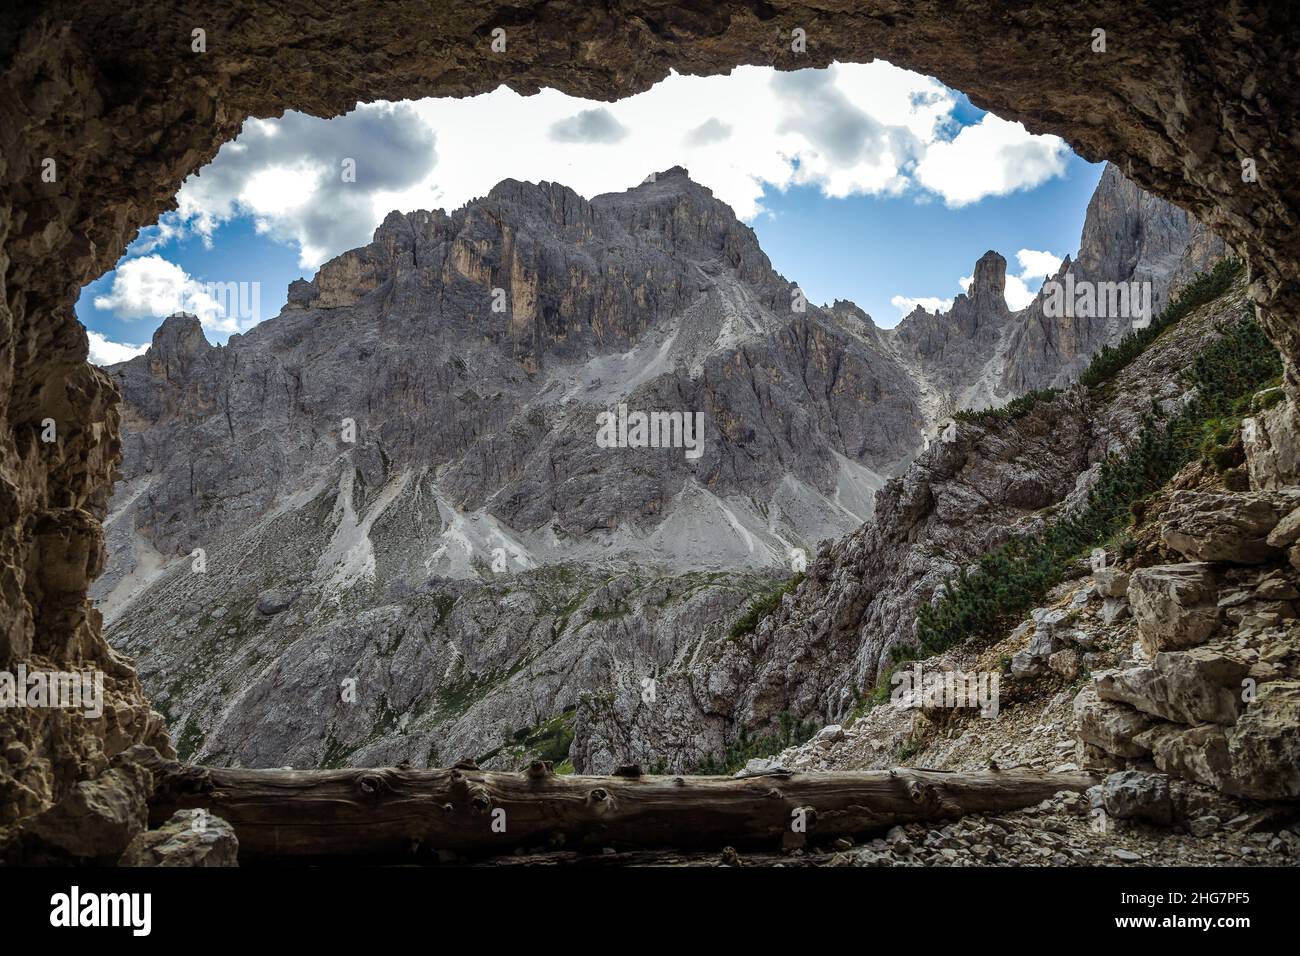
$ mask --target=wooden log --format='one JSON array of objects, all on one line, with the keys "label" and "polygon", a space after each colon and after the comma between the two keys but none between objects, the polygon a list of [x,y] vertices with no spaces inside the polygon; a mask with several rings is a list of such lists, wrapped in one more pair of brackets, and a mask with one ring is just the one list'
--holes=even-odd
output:
[{"label": "wooden log", "polygon": [[449,770],[290,771],[203,769],[171,764],[155,767],[158,784],[150,815],[156,825],[184,807],[204,807],[234,825],[244,860],[399,859],[422,850],[448,850],[464,853],[501,853],[519,846],[582,846],[689,847],[733,845],[800,845],[808,836],[816,840],[876,831],[898,823],[1012,809],[1035,803],[1059,790],[1081,790],[1097,782],[1095,777],[1017,771],[964,774],[909,770],[832,774],[766,774],[746,778],[642,776],[596,777],[558,776],[540,762],[522,774],[487,772],[467,765]]},{"label": "wooden log", "polygon": [[1061,790],[1082,791],[1099,781],[1089,774],[1051,774],[1023,771],[947,772],[905,769],[840,773],[769,773],[739,778],[630,775],[626,767],[615,777],[555,775],[548,763],[535,763],[523,773],[483,771],[466,764],[449,770],[385,769],[310,771],[198,768],[164,761],[153,766],[156,787],[151,807],[151,826],[159,825],[180,808],[204,808],[231,823],[239,839],[241,862],[357,860],[399,861],[438,851],[488,855],[526,848],[619,848],[787,847],[880,831],[897,824],[1009,810],[1035,804]]}]

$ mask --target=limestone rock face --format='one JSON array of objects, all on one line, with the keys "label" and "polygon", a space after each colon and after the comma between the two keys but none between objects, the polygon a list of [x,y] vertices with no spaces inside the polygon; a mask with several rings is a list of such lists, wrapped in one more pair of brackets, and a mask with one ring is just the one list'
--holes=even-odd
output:
[{"label": "limestone rock face", "polygon": [[[1030,390],[1069,386],[1101,347],[1115,344],[1132,330],[1132,316],[1082,316],[1049,314],[1045,302],[1048,289],[1044,287],[1030,305],[1013,313],[1005,302],[1006,260],[991,250],[977,260],[969,289],[945,313],[932,313],[919,306],[889,334],[899,354],[926,386],[924,392],[941,412],[998,405]],[[1043,277],[1056,282],[1141,284],[1150,285],[1151,315],[1157,316],[1174,293],[1198,272],[1210,270],[1229,250],[1185,211],[1153,197],[1137,187],[1113,165],[1108,163],[1086,210],[1078,260],[1067,257],[1055,275]]]},{"label": "limestone rock face", "polygon": [[1156,566],[1138,569],[1131,576],[1129,592],[1132,613],[1137,622],[1143,646],[1152,657],[1164,650],[1192,647],[1207,640],[1219,628],[1221,613],[1216,603],[1218,582],[1213,570],[1207,563]]},{"label": "limestone rock face", "polygon": [[[1240,292],[1236,290],[1219,303],[1189,317],[1121,373],[1107,401],[1099,403],[1075,389],[991,427],[960,421],[951,442],[934,442],[900,478],[890,481],[878,496],[874,522],[821,550],[800,584],[740,647],[730,648],[725,659],[702,658],[690,668],[696,674],[715,667],[732,674],[749,657],[735,718],[753,727],[774,728],[781,713],[835,722],[847,717],[859,695],[874,684],[895,646],[909,641],[919,605],[932,599],[944,581],[1013,534],[1034,535],[1046,503],[1066,510],[1086,499],[1095,463],[1133,438],[1138,420],[1152,402],[1175,403],[1184,395],[1177,374],[1221,324],[1239,315]],[[1034,647],[1012,655],[1012,669],[1037,675],[1050,673],[1050,655],[1070,646],[1087,655],[1066,610],[1057,610],[1026,624],[1022,634]],[[1206,584],[1207,614],[1215,614],[1218,594]],[[625,723],[641,718],[624,706],[618,718]]]},{"label": "limestone rock face", "polygon": [[933,386],[963,407],[980,407],[994,403],[987,399],[980,401],[977,390],[972,394],[984,368],[992,360],[1002,343],[1011,314],[1005,299],[1006,259],[991,249],[976,262],[969,290],[956,297],[950,310],[944,313],[931,313],[919,307],[901,321],[892,334],[900,352],[911,360]]},{"label": "limestone rock face", "polygon": [[1186,211],[1148,194],[1123,175],[1115,165],[1108,163],[1087,208],[1077,261],[1078,277],[1101,281],[1131,281],[1152,283],[1152,314],[1159,314],[1171,296],[1198,272],[1207,271],[1228,252],[1223,243]]},{"label": "limestone rock face", "polygon": [[1162,523],[1162,538],[1166,545],[1192,561],[1219,561],[1243,564],[1259,564],[1278,556],[1278,548],[1268,543],[1268,537],[1280,520],[1300,504],[1300,491],[1260,492],[1247,494],[1179,492]]},{"label": "limestone rock face", "polygon": [[[629,605],[617,597],[567,617],[523,574],[567,560],[616,570],[631,560],[685,580],[653,586],[675,593],[718,568],[750,567],[781,578],[795,542],[810,556],[820,541],[862,528],[886,479],[916,455],[932,410],[920,396],[932,386],[852,302],[794,310],[794,287],[773,272],[750,230],[678,167],[632,189],[586,201],[564,186],[506,181],[460,211],[388,215],[370,244],[327,263],[311,282],[294,283],[285,312],[218,348],[208,346],[193,315],[167,318],[146,355],[112,368],[127,413],[121,487],[112,500],[109,569],[94,589],[116,642],[140,655],[148,687],[173,718],[184,754],[248,765],[475,756],[507,765],[527,753],[507,738],[571,713],[579,766],[594,770],[633,760],[681,769],[724,748],[738,720],[766,723],[792,707],[802,716],[836,712],[889,646],[846,644],[817,669],[791,670],[782,655],[810,656],[799,644],[866,611],[858,632],[910,628],[917,604],[962,558],[980,553],[1015,521],[1070,494],[1094,452],[1083,394],[1071,394],[1004,430],[976,428],[932,446],[926,460],[882,501],[878,599],[862,610],[847,568],[834,614],[818,613],[816,629],[760,633],[761,650],[714,647],[683,675],[655,674],[646,653],[711,643],[713,626],[750,599],[750,588],[699,588],[700,632],[689,642],[652,611],[641,628],[605,625]],[[924,344],[956,390],[984,367],[965,360],[1001,337],[1007,318],[1004,260],[993,252],[980,260],[970,292]],[[698,460],[674,450],[598,448],[596,414],[619,406],[702,412],[707,428]],[[610,641],[558,687],[540,670],[488,691],[549,633],[546,659],[568,659],[585,627]],[[514,581],[520,590],[493,621],[530,637],[483,654],[479,610]],[[360,708],[337,708],[340,683],[374,667]],[[288,682],[321,704],[312,714],[276,696]],[[655,677],[665,695],[656,709],[640,711],[642,680]],[[393,655],[417,676],[397,675],[381,659],[401,636]],[[433,613],[432,604],[461,601],[466,613]],[[583,569],[575,576],[591,587],[608,571]],[[381,725],[402,700],[403,728]],[[640,581],[629,592],[642,607],[653,607]],[[475,694],[468,711],[438,703]],[[225,649],[217,666],[195,647]],[[1034,664],[1045,670],[1057,641]]]},{"label": "limestone rock face", "polygon": [[1134,741],[1135,748],[1145,752],[1149,751],[1154,762],[1161,771],[1183,777],[1192,781],[1221,790],[1230,786],[1232,778],[1232,763],[1228,753],[1227,733],[1220,725],[1208,724],[1189,727],[1177,724],[1161,723],[1140,734]]},{"label": "limestone rock face", "polygon": [[152,784],[149,772],[134,762],[120,761],[94,778],[77,781],[60,801],[30,821],[21,832],[17,842],[22,848],[14,862],[41,863],[90,863],[105,864],[114,862],[137,834],[147,827],[148,818],[147,803]]},{"label": "limestone rock face", "polygon": [[1283,401],[1243,421],[1243,441],[1251,487],[1257,490],[1270,490],[1300,484],[1300,418],[1293,404]]},{"label": "limestone rock face", "polygon": [[1107,598],[1122,598],[1126,596],[1129,588],[1129,574],[1117,568],[1104,568],[1093,572],[1093,579],[1097,586],[1098,593]]},{"label": "limestone rock face", "polygon": [[[1086,211],[1077,259],[1067,258],[1051,281],[1064,284],[1068,275],[1074,283],[1116,283],[1150,285],[1150,315],[1157,316],[1173,295],[1198,272],[1207,271],[1228,253],[1226,246],[1185,211],[1143,192],[1113,164],[1107,164]],[[1114,345],[1133,328],[1132,316],[1107,315],[1053,317],[1046,312],[1046,286],[1031,305],[1017,316],[1006,347],[999,389],[1004,392],[1023,392],[1038,388],[1061,387],[1074,380],[1086,366],[1091,356],[1105,345]]]},{"label": "limestone rock face", "polygon": [[1109,815],[1118,819],[1144,819],[1156,824],[1167,825],[1174,821],[1175,809],[1169,778],[1162,774],[1147,773],[1139,771],[1123,771],[1108,776],[1102,784],[1102,792],[1105,809]]},{"label": "limestone rock face", "polygon": [[1126,703],[1145,713],[1167,720],[1189,724],[1209,722],[1227,725],[1234,724],[1241,709],[1242,681],[1250,672],[1250,661],[1228,642],[1217,642],[1190,649],[1183,653],[1158,652],[1153,665],[1095,674],[1096,691],[1101,699]]},{"label": "limestone rock face", "polygon": [[1073,703],[1076,732],[1081,741],[1116,755],[1126,757],[1140,757],[1151,750],[1140,741],[1140,736],[1156,725],[1152,719],[1130,708],[1100,699],[1096,690],[1090,687],[1080,692]]},{"label": "limestone rock face", "polygon": [[1228,743],[1228,753],[1231,760],[1231,777],[1223,789],[1236,795],[1261,799],[1300,799],[1300,680],[1266,682],[1260,686],[1257,697],[1246,709]]},{"label": "limestone rock face", "polygon": [[204,810],[192,809],[178,811],[160,827],[137,834],[119,859],[118,865],[128,867],[237,867],[238,841],[233,829],[228,822]]},{"label": "limestone rock face", "polygon": [[[1081,743],[1107,759],[1141,769],[1141,761],[1151,760],[1160,770],[1238,797],[1260,800],[1294,800],[1300,780],[1296,775],[1300,730],[1296,708],[1300,693],[1300,624],[1288,602],[1273,597],[1296,582],[1295,572],[1286,565],[1276,568],[1222,569],[1228,583],[1218,590],[1218,603],[1223,611],[1221,636],[1189,648],[1160,650],[1149,664],[1135,664],[1097,673],[1075,701],[1076,732]],[[1149,570],[1160,580],[1168,580],[1167,568],[1139,569],[1132,574],[1136,588]]]},{"label": "limestone rock face", "polygon": [[[584,199],[565,186],[505,181],[461,210],[388,215],[368,246],[342,254],[292,291],[290,308],[219,348],[209,347],[192,315],[167,318],[146,355],[112,368],[127,410],[120,489],[113,499],[110,572],[95,590],[112,621],[129,594],[142,599],[141,575],[169,560],[241,535],[254,539],[265,516],[322,495],[374,539],[390,528],[394,538],[380,563],[398,548],[427,573],[474,578],[501,548],[509,571],[561,560],[635,561],[688,569],[791,566],[790,550],[850,532],[869,516],[877,488],[916,453],[926,422],[916,383],[883,343],[869,317],[845,302],[830,310],[797,300],[796,289],[773,271],[750,229],[678,167],[625,192]],[[677,415],[666,431],[637,438],[627,415]],[[601,415],[617,416],[619,448],[601,446]],[[687,449],[683,415],[703,430]]]}]

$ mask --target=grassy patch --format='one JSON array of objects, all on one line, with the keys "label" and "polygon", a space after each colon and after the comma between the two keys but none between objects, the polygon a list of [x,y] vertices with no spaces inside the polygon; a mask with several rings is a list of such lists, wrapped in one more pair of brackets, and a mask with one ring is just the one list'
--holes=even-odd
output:
[{"label": "grassy patch", "polygon": [[205,737],[193,717],[187,717],[175,743],[175,748],[178,760],[183,762],[189,760],[203,745]]},{"label": "grassy patch", "polygon": [[504,752],[517,762],[526,758],[552,761],[556,766],[556,773],[574,773],[573,765],[568,755],[575,735],[576,711],[571,708],[532,727],[520,728],[511,734],[507,742],[475,758],[480,764]]}]

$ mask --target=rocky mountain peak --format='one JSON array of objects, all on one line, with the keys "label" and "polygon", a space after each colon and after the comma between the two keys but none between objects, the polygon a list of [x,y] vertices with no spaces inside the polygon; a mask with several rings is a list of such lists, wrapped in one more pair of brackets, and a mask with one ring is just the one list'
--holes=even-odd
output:
[{"label": "rocky mountain peak", "polygon": [[191,313],[177,312],[167,317],[154,332],[150,347],[146,354],[149,363],[154,372],[170,380],[180,377],[187,371],[195,359],[214,348],[205,337],[199,317]]},{"label": "rocky mountain peak", "polygon": [[977,260],[972,280],[966,293],[967,298],[976,305],[978,315],[997,315],[1005,313],[1006,259],[994,250],[989,250]]}]

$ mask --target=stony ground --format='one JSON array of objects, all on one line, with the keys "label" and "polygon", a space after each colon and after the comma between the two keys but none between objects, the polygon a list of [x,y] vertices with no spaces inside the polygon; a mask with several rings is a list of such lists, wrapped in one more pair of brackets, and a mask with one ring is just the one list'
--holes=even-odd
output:
[{"label": "stony ground", "polygon": [[[1242,674],[1283,691],[1294,685],[1297,660],[1296,564],[1273,557],[1243,566],[1240,540],[1263,542],[1267,527],[1243,534],[1244,516],[1233,527],[1200,528],[1185,541],[1192,514],[1213,492],[1205,475],[1193,467],[1150,507],[1161,519],[1138,529],[1123,565],[1096,572],[1083,563],[1018,625],[996,642],[972,640],[919,663],[922,672],[994,673],[1000,679],[997,714],[983,715],[975,708],[934,707],[902,692],[888,676],[845,725],[826,727],[809,742],[749,764],[742,773],[782,768],[807,772],[915,767],[945,770],[1027,767],[1050,772],[1093,771],[1105,782],[1082,795],[1064,792],[1036,807],[1000,816],[894,828],[881,837],[831,853],[809,852],[808,860],[819,865],[1291,865],[1300,864],[1300,805],[1288,798],[1297,728],[1281,707],[1272,726],[1256,717],[1263,694],[1243,705],[1231,703]],[[1212,576],[1206,595],[1160,607],[1158,620],[1147,607],[1151,584],[1186,571]],[[1227,734],[1232,746],[1180,744],[1181,749],[1141,748],[1145,729],[1154,726],[1156,735]],[[1169,558],[1168,540],[1203,552],[1212,563],[1155,565]],[[1216,616],[1216,638],[1177,630],[1209,612]],[[1237,707],[1243,716],[1205,717],[1210,704]],[[1157,656],[1166,665],[1194,665],[1182,674],[1158,669]],[[1269,541],[1291,538],[1288,522]],[[917,665],[908,662],[898,672],[910,674]],[[1115,693],[1128,674],[1130,689]]]},{"label": "stony ground", "polygon": [[609,847],[600,852],[526,852],[485,862],[494,865],[825,866],[1287,866],[1300,865],[1300,820],[1281,827],[1277,819],[1267,815],[1243,813],[1212,833],[1200,835],[1159,826],[1108,819],[1100,826],[1086,796],[1064,791],[1035,807],[999,816],[972,816],[927,826],[917,824],[895,827],[880,837],[857,842],[841,839],[830,847],[814,847],[784,852],[737,852],[729,848],[719,853],[619,852]]}]

